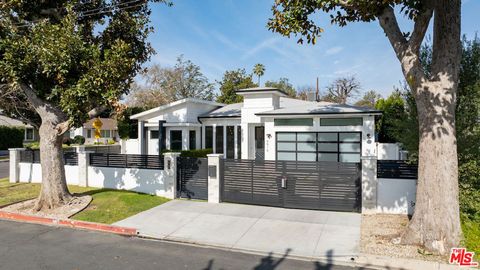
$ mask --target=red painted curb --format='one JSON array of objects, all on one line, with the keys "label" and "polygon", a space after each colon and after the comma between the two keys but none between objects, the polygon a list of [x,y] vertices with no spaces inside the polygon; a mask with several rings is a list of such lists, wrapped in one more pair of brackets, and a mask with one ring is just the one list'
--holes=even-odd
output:
[{"label": "red painted curb", "polygon": [[0,219],[4,219],[34,223],[55,225],[65,227],[85,229],[96,231],[106,232],[130,236],[137,235],[137,230],[133,228],[130,228],[90,222],[65,219],[60,219],[41,217],[8,212],[4,211],[0,211]]}]

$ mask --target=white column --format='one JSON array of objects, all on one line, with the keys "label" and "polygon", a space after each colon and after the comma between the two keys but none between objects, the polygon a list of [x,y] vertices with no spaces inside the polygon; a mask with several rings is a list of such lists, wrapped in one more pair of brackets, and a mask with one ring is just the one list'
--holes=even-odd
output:
[{"label": "white column", "polygon": [[202,124],[201,129],[201,149],[205,149],[206,147],[205,141],[206,142],[205,138],[206,128],[204,124]]},{"label": "white column", "polygon": [[362,177],[361,175],[362,197],[362,213],[364,214],[375,213],[377,205],[377,189],[378,185],[377,174],[377,158],[374,156],[365,156],[361,158],[361,169]]},{"label": "white column", "polygon": [[222,169],[221,166],[222,165],[221,160],[224,156],[221,154],[207,154],[208,160],[208,203],[221,203],[221,183],[222,179],[220,179],[221,175],[220,173]]},{"label": "white column", "polygon": [[181,128],[182,134],[182,150],[188,150],[189,148],[189,129],[187,128]]},{"label": "white column", "polygon": [[241,126],[242,131],[242,135],[241,139],[242,141],[241,148],[241,158],[244,159],[248,159],[249,157],[249,128],[248,123],[242,123]]},{"label": "white column", "polygon": [[180,153],[170,152],[166,152],[168,153],[164,153],[164,170],[166,174],[164,185],[165,197],[171,199],[175,199],[177,196],[177,159],[180,155]]},{"label": "white column", "polygon": [[216,124],[213,124],[212,128],[213,130],[212,146],[213,153],[216,153]]},{"label": "white column", "polygon": [[227,146],[227,125],[223,125],[223,153],[224,157],[226,157],[227,149],[226,150]]},{"label": "white column", "polygon": [[235,125],[234,128],[234,159],[238,159],[239,158],[238,155],[238,135],[237,137],[238,131],[238,125]]},{"label": "white column", "polygon": [[80,150],[82,151],[77,151],[78,159],[78,180],[79,186],[86,187],[88,187],[88,173],[89,161],[90,153],[94,153],[95,152]]},{"label": "white column", "polygon": [[25,150],[25,148],[10,148],[9,151],[9,182],[12,183],[18,183],[20,179],[19,177],[20,175],[20,164],[19,166],[20,160],[20,152]]},{"label": "white column", "polygon": [[139,119],[138,124],[138,145],[139,149],[138,153],[141,154],[145,154],[144,151],[145,153],[144,147],[145,143],[144,132],[144,121],[140,121]]}]

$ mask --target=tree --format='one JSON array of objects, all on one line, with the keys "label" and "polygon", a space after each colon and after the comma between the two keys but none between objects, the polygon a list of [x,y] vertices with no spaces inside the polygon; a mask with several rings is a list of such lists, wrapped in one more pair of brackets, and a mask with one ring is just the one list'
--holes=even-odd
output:
[{"label": "tree", "polygon": [[236,94],[236,90],[254,87],[258,86],[252,81],[252,75],[246,73],[245,69],[238,69],[236,70],[226,71],[223,76],[222,80],[217,82],[220,86],[220,90],[221,94],[217,98],[217,102],[228,104],[243,102],[243,97]]},{"label": "tree", "polygon": [[115,1],[40,1],[26,0],[3,2],[0,6],[0,68],[0,107],[11,116],[27,120],[39,127],[42,176],[41,190],[35,206],[36,210],[57,207],[68,203],[74,198],[68,191],[65,179],[62,144],[63,134],[72,127],[79,127],[88,119],[97,115],[106,108],[123,109],[118,101],[122,94],[127,93],[133,78],[141,69],[141,65],[148,60],[153,50],[147,40],[148,35],[153,29],[148,25],[150,10],[146,1],[135,2]]},{"label": "tree", "polygon": [[375,105],[378,100],[382,98],[380,94],[373,90],[369,90],[371,91],[366,92],[361,99],[356,102],[355,105],[358,106],[371,108],[375,108]]},{"label": "tree", "polygon": [[149,68],[142,75],[146,82],[146,86],[140,86],[132,85],[138,89],[134,90],[129,98],[131,105],[146,108],[153,108],[175,101],[186,98],[195,98],[207,100],[212,100],[215,98],[214,91],[214,86],[202,73],[200,67],[196,65],[190,60],[184,60],[183,55],[177,58],[176,64],[172,67],[162,67],[157,64],[153,65]]},{"label": "tree", "polygon": [[341,104],[347,104],[348,99],[356,95],[359,91],[361,87],[360,84],[355,77],[345,77],[336,79],[334,82],[327,87],[327,94],[323,98],[324,100]]},{"label": "tree", "polygon": [[295,89],[291,83],[289,82],[288,78],[281,78],[277,81],[269,81],[265,82],[265,86],[268,87],[272,87],[277,88],[281,90],[286,93],[289,97],[295,98],[297,94]]},{"label": "tree", "polygon": [[[458,246],[461,235],[458,194],[458,169],[456,141],[455,118],[456,98],[459,78],[461,51],[460,24],[461,0],[431,0],[419,1],[397,0],[375,1],[329,0],[312,1],[278,0],[273,7],[273,15],[268,24],[269,28],[285,36],[301,35],[298,42],[302,43],[304,38],[309,42],[315,44],[323,29],[316,24],[314,15],[317,11],[329,13],[331,17],[331,22],[341,26],[358,21],[369,22],[377,20],[388,38],[399,61],[405,78],[416,100],[419,125],[419,159],[418,182],[415,214],[401,237],[401,243],[423,245],[427,250],[444,254],[452,247]],[[433,19],[433,40],[431,61],[429,73],[423,68],[420,56],[420,49],[432,17]],[[406,33],[400,30],[395,13],[395,6],[413,22],[413,30]]]},{"label": "tree", "polygon": [[254,74],[258,76],[258,86],[260,86],[260,80],[261,76],[263,76],[265,72],[265,66],[262,64],[258,63],[256,64],[255,65],[253,71]]},{"label": "tree", "polygon": [[404,121],[406,115],[405,110],[405,106],[403,98],[399,90],[392,93],[388,98],[384,99],[382,98],[377,101],[374,108],[382,111],[382,115],[376,123],[376,129],[378,133],[378,141],[382,143],[393,143],[397,142],[397,136],[399,132],[405,132],[399,128],[401,121]]}]

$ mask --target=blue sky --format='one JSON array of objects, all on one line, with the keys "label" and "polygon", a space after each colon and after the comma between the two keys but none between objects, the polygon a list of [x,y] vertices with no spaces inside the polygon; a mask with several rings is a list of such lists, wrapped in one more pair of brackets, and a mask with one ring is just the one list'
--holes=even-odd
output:
[{"label": "blue sky", "polygon": [[[271,14],[272,0],[175,0],[173,8],[157,4],[152,6],[152,21],[155,31],[149,38],[157,54],[152,57],[150,64],[157,63],[163,66],[172,66],[179,55],[183,54],[185,58],[193,61],[211,81],[220,80],[226,70],[245,68],[249,73],[257,62],[266,65],[266,72],[261,81],[274,80],[286,76],[296,88],[315,84],[316,77],[319,77],[321,90],[339,76],[355,75],[361,83],[363,92],[373,89],[387,96],[403,78],[399,64],[387,39],[377,22],[367,23],[354,23],[342,28],[330,24],[328,16],[320,15],[320,22],[325,31],[316,45],[298,45],[295,38],[289,39],[267,30],[266,24]],[[480,0],[464,0],[462,8],[462,32],[472,38],[480,28],[478,17],[480,10]],[[403,31],[410,31],[411,23],[403,18],[398,18]]]}]

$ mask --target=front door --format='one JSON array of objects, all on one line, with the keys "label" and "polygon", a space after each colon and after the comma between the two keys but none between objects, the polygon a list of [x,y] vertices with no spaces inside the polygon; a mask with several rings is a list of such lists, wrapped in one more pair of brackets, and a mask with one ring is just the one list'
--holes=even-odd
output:
[{"label": "front door", "polygon": [[255,159],[258,160],[264,160],[265,158],[265,141],[264,136],[265,138],[264,131],[264,126],[256,126],[255,129]]}]

